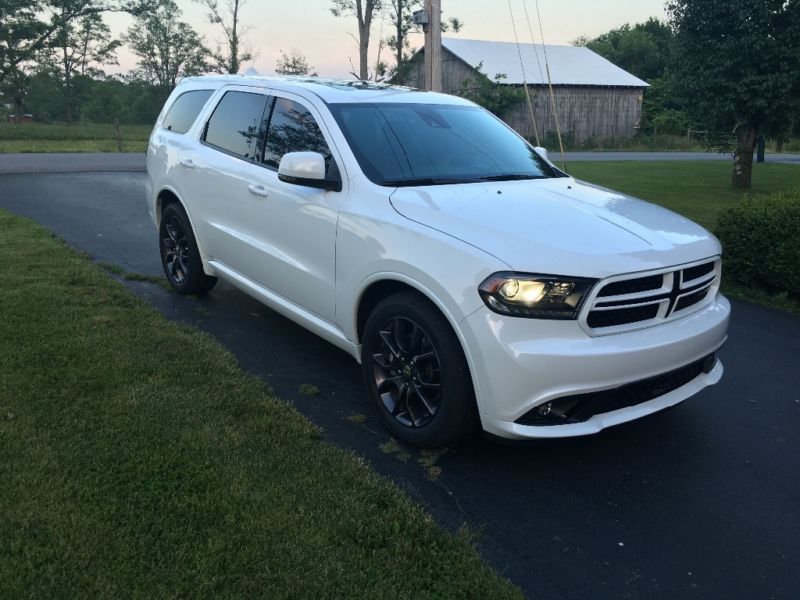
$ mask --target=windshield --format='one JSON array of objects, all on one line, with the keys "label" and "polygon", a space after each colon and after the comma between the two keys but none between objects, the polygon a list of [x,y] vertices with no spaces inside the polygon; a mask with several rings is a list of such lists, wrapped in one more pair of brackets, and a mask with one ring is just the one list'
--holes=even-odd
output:
[{"label": "windshield", "polygon": [[390,186],[427,185],[556,177],[561,175],[537,155],[531,146],[490,113],[478,107],[470,106],[394,103],[330,104],[331,110],[348,141],[362,169],[368,178],[376,184]]}]

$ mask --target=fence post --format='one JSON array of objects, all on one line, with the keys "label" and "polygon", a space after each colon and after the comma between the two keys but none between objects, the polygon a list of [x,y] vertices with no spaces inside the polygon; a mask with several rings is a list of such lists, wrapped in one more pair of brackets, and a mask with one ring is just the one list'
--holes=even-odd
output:
[{"label": "fence post", "polygon": [[114,125],[117,143],[118,152],[123,152],[123,147],[122,138],[119,125],[119,120],[116,116],[114,120]]}]

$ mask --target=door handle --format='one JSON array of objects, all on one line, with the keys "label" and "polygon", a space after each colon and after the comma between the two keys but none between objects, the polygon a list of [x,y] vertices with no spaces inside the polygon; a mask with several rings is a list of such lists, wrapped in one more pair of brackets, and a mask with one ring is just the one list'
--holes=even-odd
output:
[{"label": "door handle", "polygon": [[249,184],[248,187],[249,190],[252,194],[263,197],[267,197],[269,194],[268,190],[264,186],[260,185],[253,184]]},{"label": "door handle", "polygon": [[187,158],[185,159],[180,160],[180,164],[184,167],[188,169],[194,169],[196,165],[195,164],[192,159]]}]

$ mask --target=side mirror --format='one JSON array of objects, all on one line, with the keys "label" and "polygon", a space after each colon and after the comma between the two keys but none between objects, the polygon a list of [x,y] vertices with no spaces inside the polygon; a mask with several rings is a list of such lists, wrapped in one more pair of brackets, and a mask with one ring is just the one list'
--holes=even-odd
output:
[{"label": "side mirror", "polygon": [[537,146],[538,147],[534,147],[534,150],[543,158],[549,162],[549,158],[547,149],[543,147]]},{"label": "side mirror", "polygon": [[315,152],[291,152],[283,155],[279,164],[278,175],[280,180],[288,183],[332,191],[341,191],[342,187],[340,180],[326,178],[325,160],[322,154]]}]

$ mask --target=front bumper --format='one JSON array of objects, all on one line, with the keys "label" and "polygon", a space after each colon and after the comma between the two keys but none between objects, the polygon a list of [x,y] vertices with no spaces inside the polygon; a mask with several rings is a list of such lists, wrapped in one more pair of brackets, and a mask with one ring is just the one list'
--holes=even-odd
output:
[{"label": "front bumper", "polygon": [[558,398],[607,390],[666,373],[700,360],[717,351],[726,339],[731,306],[724,296],[718,295],[713,303],[694,314],[649,328],[612,335],[589,337],[575,321],[553,321],[507,317],[482,308],[463,320],[461,324],[483,426],[487,432],[507,438],[543,438],[575,436],[595,433],[607,427],[642,417],[674,405],[719,381],[724,369],[719,361],[710,372],[701,374],[684,385],[646,402],[593,416],[584,422],[559,425],[530,426],[514,422],[536,407]]}]

